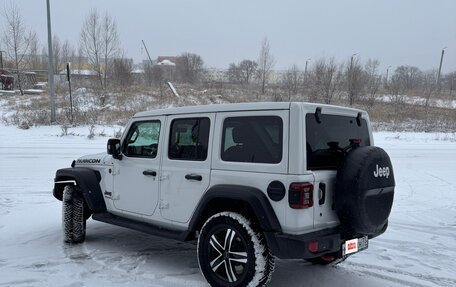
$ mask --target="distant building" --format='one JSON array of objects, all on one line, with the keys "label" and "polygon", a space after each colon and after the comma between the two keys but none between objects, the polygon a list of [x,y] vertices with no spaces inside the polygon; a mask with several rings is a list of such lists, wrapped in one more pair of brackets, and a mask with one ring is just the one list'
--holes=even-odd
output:
[{"label": "distant building", "polygon": [[159,56],[156,61],[157,63],[157,65],[172,66],[176,66],[179,60],[179,57],[175,56]]}]

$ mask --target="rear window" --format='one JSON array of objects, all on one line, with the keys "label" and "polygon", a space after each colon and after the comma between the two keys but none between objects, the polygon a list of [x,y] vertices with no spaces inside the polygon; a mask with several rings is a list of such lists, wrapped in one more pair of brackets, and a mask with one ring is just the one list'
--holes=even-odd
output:
[{"label": "rear window", "polygon": [[264,163],[274,164],[281,162],[282,158],[283,124],[282,118],[275,116],[251,116],[247,117],[230,117],[225,119],[223,126],[221,154],[222,161],[239,162]]},{"label": "rear window", "polygon": [[361,139],[360,146],[369,146],[370,142],[367,122],[361,118],[361,126],[358,125],[355,117],[321,114],[319,117],[321,122],[318,123],[314,114],[306,114],[306,139],[307,161],[307,170],[336,169],[343,156],[343,149],[349,146],[351,139]]}]

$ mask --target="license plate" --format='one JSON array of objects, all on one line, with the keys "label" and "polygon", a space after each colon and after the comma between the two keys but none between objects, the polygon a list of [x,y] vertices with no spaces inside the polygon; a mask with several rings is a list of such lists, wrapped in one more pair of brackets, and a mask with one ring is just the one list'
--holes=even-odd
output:
[{"label": "license plate", "polygon": [[369,237],[365,236],[364,237],[348,240],[342,244],[342,252],[344,256],[358,252],[368,248],[368,238]]}]

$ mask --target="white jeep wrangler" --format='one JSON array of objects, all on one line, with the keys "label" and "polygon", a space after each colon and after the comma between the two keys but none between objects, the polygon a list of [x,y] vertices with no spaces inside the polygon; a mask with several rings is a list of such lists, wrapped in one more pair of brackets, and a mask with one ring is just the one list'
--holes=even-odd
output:
[{"label": "white jeep wrangler", "polygon": [[255,103],[214,105],[164,109],[138,113],[129,122],[121,139],[109,139],[106,153],[85,156],[73,162],[72,167],[57,170],[53,195],[63,202],[63,219],[64,241],[70,243],[84,242],[86,221],[91,215],[93,219],[177,240],[198,240],[198,261],[203,275],[212,286],[263,286],[270,280],[274,267],[274,257],[289,259],[305,259],[317,264],[339,263],[349,255],[367,248],[369,239],[379,235],[386,230],[393,200],[395,182],[391,160],[382,149],[374,146],[368,115],[365,111],[335,106],[294,102],[290,103]]}]

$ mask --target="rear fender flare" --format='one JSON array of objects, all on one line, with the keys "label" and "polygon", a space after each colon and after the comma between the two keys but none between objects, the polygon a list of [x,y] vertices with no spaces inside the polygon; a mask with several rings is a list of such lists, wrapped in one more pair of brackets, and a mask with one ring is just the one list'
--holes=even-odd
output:
[{"label": "rear fender flare", "polygon": [[232,199],[246,202],[253,210],[262,230],[266,232],[281,232],[281,226],[277,217],[269,201],[264,193],[260,190],[254,187],[237,185],[215,185],[206,192],[200,201],[194,212],[189,224],[189,230],[194,231],[197,229],[198,223],[205,210],[209,207],[210,201],[214,199]]}]

